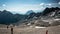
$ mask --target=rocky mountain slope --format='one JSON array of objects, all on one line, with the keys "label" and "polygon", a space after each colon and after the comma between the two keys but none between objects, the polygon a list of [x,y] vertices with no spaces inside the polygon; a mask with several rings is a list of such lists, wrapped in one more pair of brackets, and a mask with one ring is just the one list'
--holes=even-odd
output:
[{"label": "rocky mountain slope", "polygon": [[[46,8],[43,12],[37,13],[32,13],[26,17],[28,17],[25,21],[24,19],[23,25],[28,26],[44,26],[42,27],[54,26],[60,25],[60,8],[56,7],[55,8],[51,7],[53,8]],[[29,18],[29,19],[28,20],[28,18]]]},{"label": "rocky mountain slope", "polygon": [[[7,24],[8,26],[8,24],[21,25],[22,24],[26,26],[26,25],[31,26],[31,25],[34,26],[44,26],[48,27],[46,26],[56,25],[60,25],[60,8],[56,7],[51,7],[53,8],[46,8],[44,11],[36,13],[32,10],[28,11],[25,15],[19,14],[13,14],[10,12],[6,10],[2,11],[0,11],[0,24]],[[55,24],[55,22],[56,22],[56,23]]]}]

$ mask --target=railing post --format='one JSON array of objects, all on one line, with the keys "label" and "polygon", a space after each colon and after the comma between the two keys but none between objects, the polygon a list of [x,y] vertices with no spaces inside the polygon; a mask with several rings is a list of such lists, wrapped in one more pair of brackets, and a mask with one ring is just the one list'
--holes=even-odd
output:
[{"label": "railing post", "polygon": [[46,30],[46,34],[48,34],[48,30]]},{"label": "railing post", "polygon": [[11,34],[13,34],[13,27],[11,27]]}]

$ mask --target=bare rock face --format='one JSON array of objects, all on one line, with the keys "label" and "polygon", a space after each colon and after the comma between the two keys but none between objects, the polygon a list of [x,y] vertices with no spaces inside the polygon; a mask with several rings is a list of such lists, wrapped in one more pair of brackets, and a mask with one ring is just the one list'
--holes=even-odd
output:
[{"label": "bare rock face", "polygon": [[59,21],[55,21],[51,23],[51,26],[55,26],[60,25],[60,19]]}]

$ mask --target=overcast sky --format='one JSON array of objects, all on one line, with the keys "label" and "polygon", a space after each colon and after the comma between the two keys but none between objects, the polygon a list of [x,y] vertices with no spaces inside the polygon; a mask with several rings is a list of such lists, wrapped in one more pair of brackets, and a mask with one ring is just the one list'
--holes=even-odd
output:
[{"label": "overcast sky", "polygon": [[36,12],[37,11],[41,11],[45,9],[47,7],[60,7],[60,0],[0,0],[0,10],[6,10],[10,11],[14,13],[14,12],[19,13],[25,13],[29,10],[34,10]]}]

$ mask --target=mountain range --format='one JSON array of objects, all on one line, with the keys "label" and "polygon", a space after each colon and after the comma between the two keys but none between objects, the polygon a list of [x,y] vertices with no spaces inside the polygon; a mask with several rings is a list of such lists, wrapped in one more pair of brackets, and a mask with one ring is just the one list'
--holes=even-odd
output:
[{"label": "mountain range", "polygon": [[56,7],[49,8],[47,7],[44,11],[36,13],[32,10],[28,11],[25,15],[19,14],[13,14],[10,12],[6,10],[0,11],[0,24],[7,24],[7,25],[15,23],[20,23],[18,24],[23,23],[28,22],[28,23],[35,20],[40,20],[38,19],[43,20],[45,20],[50,19],[48,20],[55,18],[53,19],[58,18],[60,18],[60,8]]}]

